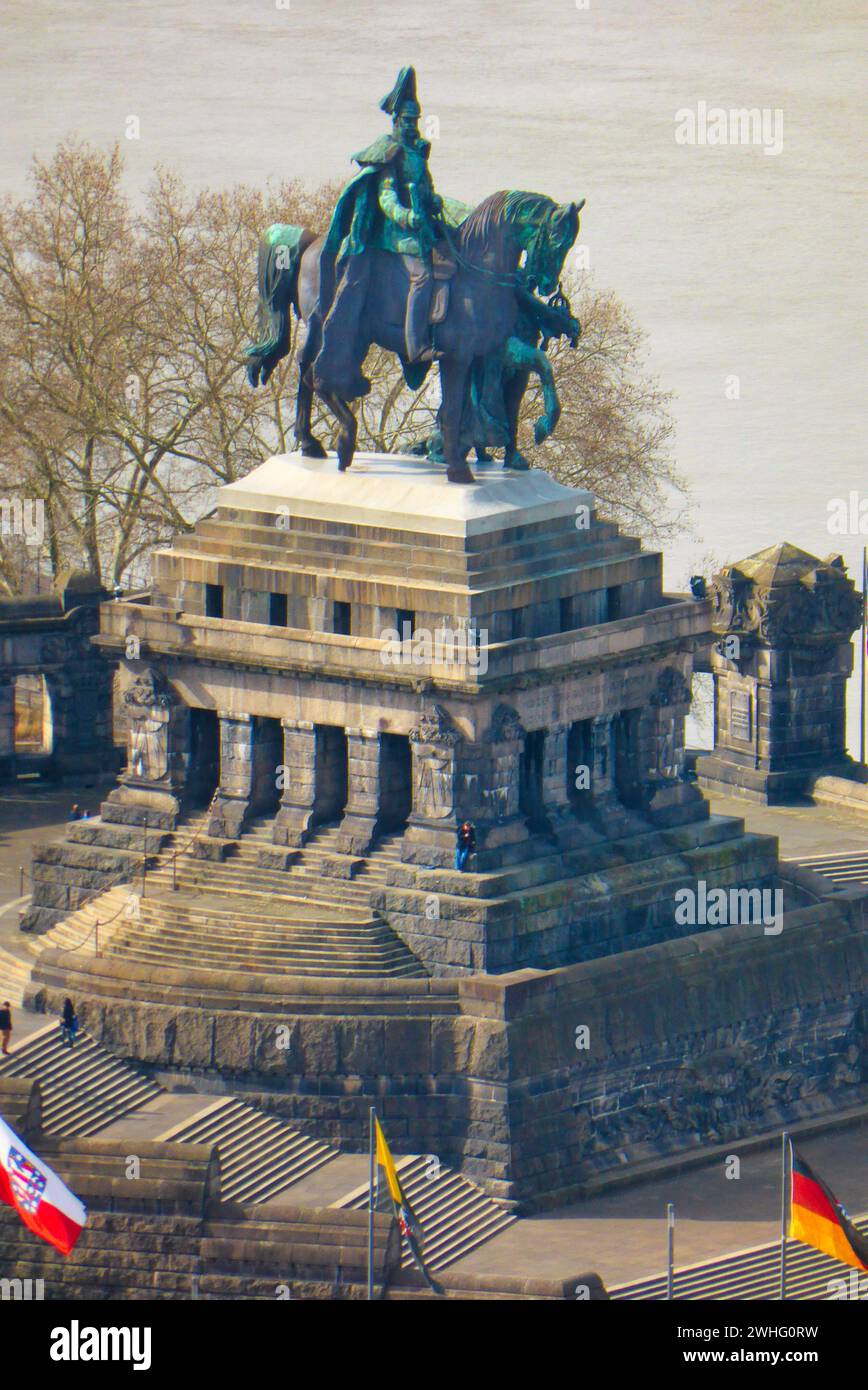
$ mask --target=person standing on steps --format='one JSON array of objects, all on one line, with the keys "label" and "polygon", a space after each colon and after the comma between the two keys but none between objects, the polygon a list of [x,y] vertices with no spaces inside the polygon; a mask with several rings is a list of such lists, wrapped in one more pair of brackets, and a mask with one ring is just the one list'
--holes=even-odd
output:
[{"label": "person standing on steps", "polygon": [[457,838],[455,864],[456,869],[463,872],[465,868],[470,855],[475,852],[476,848],[475,828],[470,821],[464,821],[457,831]]},{"label": "person standing on steps", "polygon": [[66,998],[64,1002],[61,1027],[63,1041],[72,1049],[78,1029],[78,1019],[71,999]]},{"label": "person standing on steps", "polygon": [[12,1023],[11,1006],[9,1001],[5,1001],[0,1010],[0,1039],[2,1039],[2,1055],[9,1055],[9,1045],[12,1029]]}]

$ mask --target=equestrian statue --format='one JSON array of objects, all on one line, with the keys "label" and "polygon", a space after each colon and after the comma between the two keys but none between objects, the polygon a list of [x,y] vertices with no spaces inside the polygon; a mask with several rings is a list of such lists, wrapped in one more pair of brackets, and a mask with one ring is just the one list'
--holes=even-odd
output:
[{"label": "equestrian statue", "polygon": [[271,226],[260,244],[258,270],[261,339],[246,352],[250,384],[264,384],[291,346],[291,309],[308,327],[300,357],[295,427],[298,448],[305,457],[325,458],[326,452],[310,430],[314,394],[338,419],[337,454],[341,471],[351,466],[358,427],[349,402],[367,394],[371,387],[361,368],[373,343],[400,356],[407,385],[418,390],[433,362],[438,363],[441,387],[437,444],[428,453],[445,461],[448,480],[466,485],[475,481],[467,462],[469,447],[505,447],[507,466],[527,467],[515,445],[518,409],[532,369],[542,377],[546,413],[537,422],[537,443],[554,429],[559,408],[545,349],[549,337],[566,336],[574,345],[581,330],[559,288],[564,259],[577,237],[582,202],[559,205],[544,195],[513,190],[494,193],[471,211],[445,202],[435,191],[429,168],[430,144],[420,136],[415,69],[405,66],[380,108],[392,117],[392,130],[354,157],[360,169],[341,194],[324,236],[285,223]]}]

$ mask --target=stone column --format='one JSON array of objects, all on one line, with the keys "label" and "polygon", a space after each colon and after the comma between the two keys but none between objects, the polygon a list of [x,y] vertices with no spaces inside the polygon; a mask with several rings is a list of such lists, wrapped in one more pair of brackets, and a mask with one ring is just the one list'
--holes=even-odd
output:
[{"label": "stone column", "polygon": [[14,735],[14,678],[4,676],[0,681],[0,777],[11,777],[14,771],[15,748]]},{"label": "stone column", "polygon": [[555,726],[547,731],[544,749],[543,778],[543,800],[545,812],[551,824],[553,832],[557,834],[559,826],[568,820],[570,815],[570,802],[568,786],[568,747],[569,725]]},{"label": "stone column", "polygon": [[360,728],[347,728],[348,786],[346,808],[338,830],[337,843],[338,853],[364,855],[369,851],[377,834],[380,802],[380,741],[378,731]]},{"label": "stone column", "polygon": [[591,783],[590,790],[593,809],[596,814],[612,810],[618,805],[615,777],[614,717],[610,713],[593,718],[591,725]]},{"label": "stone column", "polygon": [[249,809],[252,786],[254,725],[252,716],[218,712],[220,731],[220,772],[219,785],[208,826],[208,835],[234,840],[239,837],[243,821]]},{"label": "stone column", "polygon": [[283,731],[283,788],[280,808],[275,821],[273,839],[275,844],[290,846],[302,846],[310,833],[313,819],[316,787],[316,731],[313,723],[283,719],[281,723]]}]

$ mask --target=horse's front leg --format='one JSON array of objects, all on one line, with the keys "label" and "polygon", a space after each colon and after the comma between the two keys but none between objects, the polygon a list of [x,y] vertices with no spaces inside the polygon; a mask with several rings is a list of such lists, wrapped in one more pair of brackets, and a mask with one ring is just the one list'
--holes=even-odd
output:
[{"label": "horse's front leg", "polygon": [[555,431],[561,415],[561,408],[552,365],[544,352],[540,349],[533,349],[533,367],[540,379],[543,391],[544,414],[535,421],[534,432],[535,443],[539,445]]},{"label": "horse's front leg", "polygon": [[475,478],[467,463],[460,441],[462,418],[470,363],[468,359],[448,356],[440,359],[441,399],[440,419],[443,438],[443,452],[447,467],[447,477],[449,481],[464,484],[475,483]]}]

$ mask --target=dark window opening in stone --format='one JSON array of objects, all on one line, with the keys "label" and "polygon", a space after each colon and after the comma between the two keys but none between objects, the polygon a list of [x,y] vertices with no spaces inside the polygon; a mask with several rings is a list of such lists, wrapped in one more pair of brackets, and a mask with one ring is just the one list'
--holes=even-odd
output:
[{"label": "dark window opening in stone", "polygon": [[573,810],[580,818],[589,815],[592,802],[591,776],[592,772],[592,720],[575,721],[570,727],[567,740],[567,761],[566,772],[568,797]]},{"label": "dark window opening in stone", "polygon": [[516,640],[524,635],[524,609],[520,607],[515,607],[509,610],[509,640]]},{"label": "dark window opening in stone", "polygon": [[212,618],[222,618],[224,607],[224,590],[223,585],[206,583],[205,588],[205,616]]},{"label": "dark window opening in stone", "polygon": [[565,632],[573,630],[575,626],[574,615],[574,603],[572,595],[559,598],[559,632]]},{"label": "dark window opening in stone", "polygon": [[14,710],[14,752],[20,757],[41,757],[51,754],[53,745],[53,737],[51,705],[45,680],[41,674],[23,674],[14,678],[13,706]]},{"label": "dark window opening in stone", "polygon": [[351,604],[346,601],[335,601],[333,604],[332,629],[335,634],[345,636],[351,635]]},{"label": "dark window opening in stone", "polygon": [[617,715],[614,720],[615,768],[615,780],[618,796],[624,806],[633,809],[640,809],[642,802],[642,781],[639,764],[639,710],[626,710]]},{"label": "dark window opening in stone", "polygon": [[288,617],[288,596],[284,593],[270,592],[269,597],[269,624],[279,626],[286,626]]},{"label": "dark window opening in stone", "polygon": [[619,619],[622,615],[622,592],[620,586],[613,586],[606,589],[606,620],[611,622]]},{"label": "dark window opening in stone", "polygon": [[410,744],[407,735],[382,734],[380,744],[380,771],[379,824],[384,833],[392,833],[404,829],[412,807],[412,761]]},{"label": "dark window opening in stone", "polygon": [[279,773],[283,765],[283,731],[279,720],[275,718],[255,716],[253,723],[252,771],[249,809],[251,814],[268,817],[275,815],[279,807],[283,785]]},{"label": "dark window opening in stone", "polygon": [[315,731],[314,801],[313,823],[322,824],[338,820],[345,810],[348,792],[348,745],[345,728],[328,725],[317,725]]},{"label": "dark window opening in stone", "polygon": [[416,616],[414,610],[400,609],[396,609],[396,628],[399,636],[399,640],[404,641],[411,639],[415,631],[415,622]]},{"label": "dark window opening in stone", "polygon": [[194,707],[190,712],[190,762],[187,787],[191,805],[195,807],[208,806],[216,788],[219,776],[220,758],[219,722],[216,711]]},{"label": "dark window opening in stone", "polygon": [[521,813],[526,817],[530,829],[535,832],[546,830],[546,821],[544,807],[543,780],[545,737],[545,730],[537,730],[526,733],[519,769],[519,805]]}]

